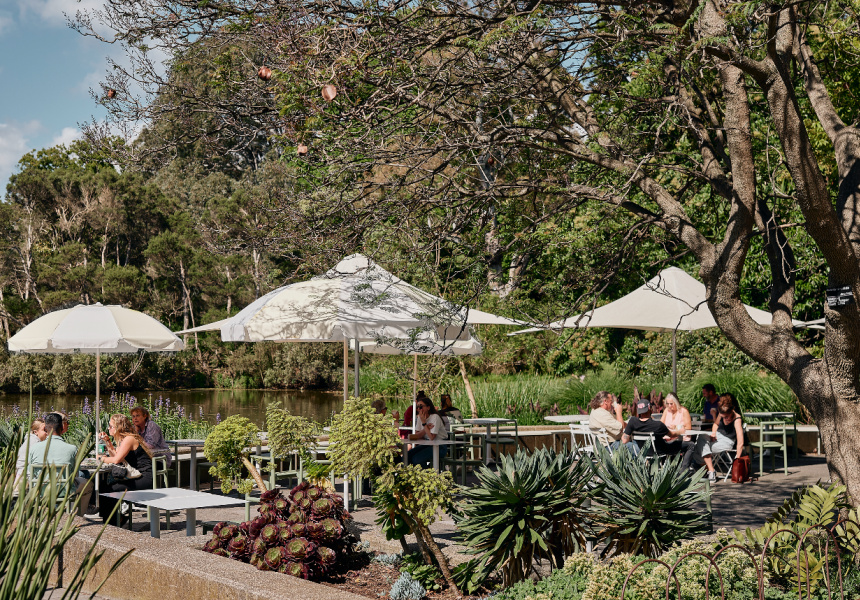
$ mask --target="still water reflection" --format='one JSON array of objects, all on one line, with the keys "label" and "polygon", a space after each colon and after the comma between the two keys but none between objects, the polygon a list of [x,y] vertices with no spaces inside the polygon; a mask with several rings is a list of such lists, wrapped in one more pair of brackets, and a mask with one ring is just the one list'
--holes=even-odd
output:
[{"label": "still water reflection", "polygon": [[[202,414],[205,419],[214,424],[219,413],[222,419],[232,415],[240,415],[248,418],[259,426],[264,427],[266,406],[271,403],[279,403],[295,415],[300,415],[319,422],[325,422],[335,412],[339,411],[343,404],[342,392],[302,391],[226,390],[174,390],[162,391],[131,392],[139,401],[149,397],[155,402],[160,395],[165,399],[169,398],[172,406],[180,405],[196,420]],[[79,411],[87,397],[92,401],[95,395],[44,395],[34,394],[34,403],[38,402],[41,413],[51,410]],[[0,409],[7,414],[16,406],[25,411],[30,397],[25,394],[0,394]],[[103,403],[107,401],[107,396],[103,395]]]}]

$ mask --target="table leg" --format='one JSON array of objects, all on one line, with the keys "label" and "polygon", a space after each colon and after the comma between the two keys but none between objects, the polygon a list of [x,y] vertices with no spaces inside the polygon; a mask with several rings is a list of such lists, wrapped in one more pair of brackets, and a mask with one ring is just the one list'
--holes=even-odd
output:
[{"label": "table leg", "polygon": [[186,536],[196,536],[196,509],[192,508],[188,508],[186,511]]},{"label": "table leg", "polygon": [[160,509],[150,506],[148,508],[150,520],[150,529],[151,537],[156,538],[160,538]]},{"label": "table leg", "polygon": [[174,444],[174,454],[176,473],[176,486],[181,489],[181,471],[180,466],[179,453],[178,449],[180,444]]},{"label": "table leg", "polygon": [[439,445],[433,445],[433,467],[435,471],[439,472]]},{"label": "table leg", "polygon": [[485,465],[489,465],[490,461],[489,448],[489,441],[491,434],[491,425],[487,423],[486,430],[486,435],[484,441],[484,457]]},{"label": "table leg", "polygon": [[190,490],[197,490],[197,466],[196,447],[192,446],[190,450],[191,451],[190,458]]},{"label": "table leg", "polygon": [[403,441],[402,446],[402,461],[404,465],[408,465],[408,443]]}]

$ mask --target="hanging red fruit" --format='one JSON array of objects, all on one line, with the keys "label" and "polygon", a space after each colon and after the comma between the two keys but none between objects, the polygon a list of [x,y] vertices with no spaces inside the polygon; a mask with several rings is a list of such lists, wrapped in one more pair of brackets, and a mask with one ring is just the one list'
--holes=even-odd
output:
[{"label": "hanging red fruit", "polygon": [[333,84],[328,84],[323,86],[321,91],[323,99],[329,102],[333,101],[337,95],[337,89]]},{"label": "hanging red fruit", "polygon": [[305,144],[301,143],[300,143],[297,148],[297,153],[300,155],[304,155],[308,153],[308,148]]},{"label": "hanging red fruit", "polygon": [[265,81],[269,81],[272,76],[272,70],[265,66],[261,66],[258,71],[258,76],[261,80]]},{"label": "hanging red fruit", "polygon": [[115,98],[116,94],[116,90],[111,88],[107,90],[107,97],[108,99],[112,99]]}]

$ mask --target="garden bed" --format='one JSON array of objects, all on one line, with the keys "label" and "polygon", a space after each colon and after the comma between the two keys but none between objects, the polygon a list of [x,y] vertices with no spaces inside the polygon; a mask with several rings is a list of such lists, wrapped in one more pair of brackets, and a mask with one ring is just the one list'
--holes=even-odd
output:
[{"label": "garden bed", "polygon": [[[365,568],[350,571],[343,575],[320,583],[327,586],[336,588],[340,590],[378,600],[382,598],[387,599],[392,586],[400,576],[400,568],[371,561]],[[423,600],[443,600],[474,599],[482,597],[487,594],[472,596],[463,596],[452,589],[448,588],[440,591],[429,591]]]}]

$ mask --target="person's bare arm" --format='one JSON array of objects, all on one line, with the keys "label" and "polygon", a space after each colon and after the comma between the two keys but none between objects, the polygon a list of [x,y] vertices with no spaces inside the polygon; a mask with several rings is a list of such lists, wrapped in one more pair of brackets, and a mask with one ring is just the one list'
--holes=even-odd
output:
[{"label": "person's bare arm", "polygon": [[740,458],[742,454],[743,450],[743,429],[741,419],[738,415],[734,422],[737,442],[736,457],[734,458]]},{"label": "person's bare arm", "polygon": [[681,408],[682,412],[683,424],[686,432],[692,429],[692,421],[691,416],[689,412],[686,408]]},{"label": "person's bare arm", "polygon": [[128,454],[132,449],[135,439],[130,436],[126,436],[120,443],[116,449],[109,449],[110,456],[104,456],[103,461],[104,463],[118,464],[125,460]]}]

